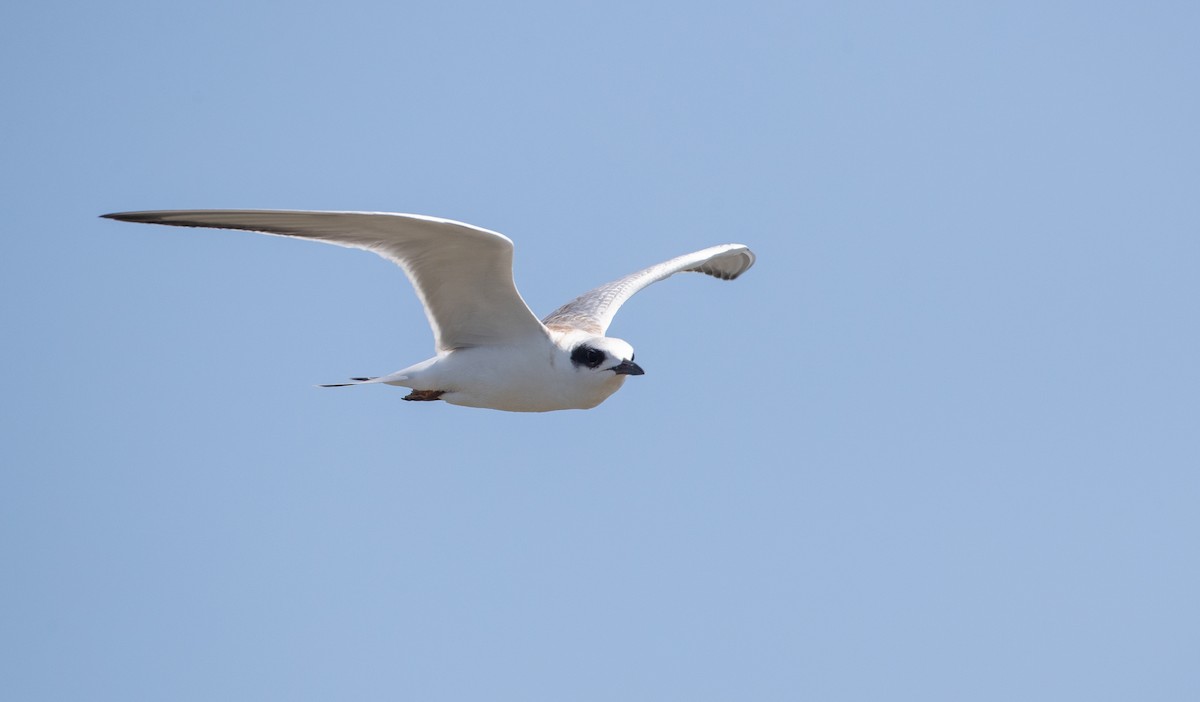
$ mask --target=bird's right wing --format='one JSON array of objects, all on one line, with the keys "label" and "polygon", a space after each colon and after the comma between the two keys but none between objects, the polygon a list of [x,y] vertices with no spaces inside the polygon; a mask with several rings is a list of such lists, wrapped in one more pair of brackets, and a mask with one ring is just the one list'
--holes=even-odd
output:
[{"label": "bird's right wing", "polygon": [[559,308],[542,320],[547,327],[563,327],[580,329],[596,335],[604,335],[620,306],[634,294],[651,284],[683,271],[699,272],[724,280],[734,280],[753,265],[755,257],[748,247],[740,244],[724,244],[677,257],[649,267],[591,290]]},{"label": "bird's right wing", "polygon": [[345,247],[369,250],[401,266],[422,302],[434,334],[436,351],[518,341],[535,336],[545,338],[547,331],[524,302],[514,284],[512,274],[513,243],[505,235],[460,222],[418,215],[389,213],[236,210],[181,210],[116,213],[102,216],[117,220],[180,226],[234,229],[311,239]]}]

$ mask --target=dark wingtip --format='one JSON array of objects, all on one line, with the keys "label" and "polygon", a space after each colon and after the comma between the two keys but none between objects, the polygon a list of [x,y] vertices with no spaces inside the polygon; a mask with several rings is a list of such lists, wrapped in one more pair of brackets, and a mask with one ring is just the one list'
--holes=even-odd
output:
[{"label": "dark wingtip", "polygon": [[151,223],[156,221],[160,218],[151,213],[141,212],[120,212],[99,215],[103,218],[121,221]]}]

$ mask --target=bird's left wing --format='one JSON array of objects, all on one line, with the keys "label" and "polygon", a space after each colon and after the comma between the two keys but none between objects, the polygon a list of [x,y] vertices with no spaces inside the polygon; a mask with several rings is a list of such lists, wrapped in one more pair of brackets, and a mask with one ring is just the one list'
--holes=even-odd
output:
[{"label": "bird's left wing", "polygon": [[373,252],[400,265],[415,288],[432,327],[438,352],[475,346],[518,341],[534,336],[546,337],[546,330],[519,295],[512,278],[513,243],[507,237],[495,232],[454,221],[419,215],[388,213],[243,210],[182,210],[116,213],[102,216],[117,220],[179,226],[236,229],[317,240],[331,244]]},{"label": "bird's left wing", "polygon": [[683,255],[649,267],[591,290],[559,308],[542,320],[547,327],[563,327],[580,329],[599,336],[605,333],[620,306],[634,294],[651,284],[683,271],[699,272],[725,280],[733,280],[750,268],[755,262],[755,257],[748,247],[740,244],[724,244]]}]

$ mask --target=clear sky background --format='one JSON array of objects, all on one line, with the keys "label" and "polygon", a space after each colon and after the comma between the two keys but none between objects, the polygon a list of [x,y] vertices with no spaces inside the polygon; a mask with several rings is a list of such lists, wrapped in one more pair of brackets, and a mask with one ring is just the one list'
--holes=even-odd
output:
[{"label": "clear sky background", "polygon": [[[3,387],[0,397],[0,697],[13,700],[1200,700],[1200,10],[1191,2],[844,3],[114,2],[9,2],[0,13]],[[431,355],[432,338],[411,287],[391,264],[362,252],[244,233],[159,228],[97,219],[122,209],[243,208],[397,210],[453,218],[503,232],[516,241],[516,281],[540,315],[592,286],[685,251],[734,240],[752,246],[759,264],[733,284],[685,274],[645,290],[622,310],[610,332],[631,341],[646,372],[594,411],[523,415],[402,401],[400,388],[314,389],[313,384],[392,371]]]}]

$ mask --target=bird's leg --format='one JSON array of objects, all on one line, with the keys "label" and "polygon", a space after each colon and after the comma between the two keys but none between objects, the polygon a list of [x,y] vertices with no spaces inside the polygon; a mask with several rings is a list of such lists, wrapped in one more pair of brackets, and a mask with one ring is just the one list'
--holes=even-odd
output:
[{"label": "bird's leg", "polygon": [[434,401],[439,400],[446,391],[442,390],[414,390],[402,399],[412,401]]}]

